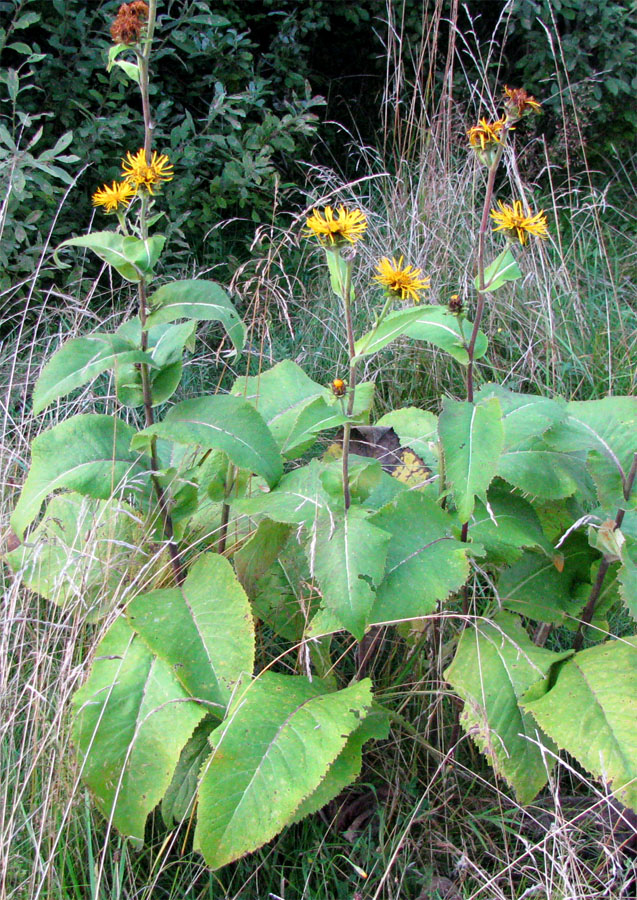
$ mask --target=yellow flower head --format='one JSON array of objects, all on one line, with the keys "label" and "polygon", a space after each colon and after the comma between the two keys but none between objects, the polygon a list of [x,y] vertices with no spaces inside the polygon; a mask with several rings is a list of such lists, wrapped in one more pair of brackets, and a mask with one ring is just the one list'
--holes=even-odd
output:
[{"label": "yellow flower head", "polygon": [[374,280],[385,287],[388,293],[398,296],[403,300],[410,299],[417,305],[420,301],[420,292],[430,288],[430,279],[421,277],[421,269],[415,269],[411,266],[403,266],[404,256],[397,259],[384,257],[380,260],[376,268],[379,274],[374,276]]},{"label": "yellow flower head", "polygon": [[541,113],[541,104],[523,88],[511,88],[505,86],[505,94],[507,99],[505,105],[510,114],[516,118],[520,118],[531,113]]},{"label": "yellow flower head", "polygon": [[144,149],[142,148],[134,155],[128,150],[126,159],[122,160],[122,171],[125,179],[137,188],[144,187],[152,196],[154,192],[153,188],[173,179],[173,167],[167,156],[153,152],[150,164],[147,163]]},{"label": "yellow flower head", "polygon": [[349,211],[341,204],[335,212],[331,206],[327,206],[322,213],[314,209],[311,215],[306,221],[306,229],[305,236],[316,236],[324,244],[336,245],[348,242],[353,244],[362,237],[367,227],[367,221],[365,215],[358,209]]},{"label": "yellow flower head", "polygon": [[505,232],[511,238],[517,238],[522,245],[526,245],[529,234],[545,240],[548,236],[548,225],[547,218],[542,210],[535,214],[525,212],[521,201],[517,200],[510,206],[498,201],[499,210],[491,209],[490,216],[496,224],[493,230]]},{"label": "yellow flower head", "polygon": [[136,188],[127,181],[119,182],[113,181],[112,186],[104,185],[92,195],[92,200],[94,207],[103,206],[106,213],[116,212],[121,207],[127,207],[132,199],[136,194]]},{"label": "yellow flower head", "polygon": [[470,146],[475,149],[479,149],[483,151],[489,146],[500,144],[503,129],[506,123],[505,117],[489,123],[485,118],[479,120],[478,125],[474,126],[467,131],[467,135],[469,139]]}]

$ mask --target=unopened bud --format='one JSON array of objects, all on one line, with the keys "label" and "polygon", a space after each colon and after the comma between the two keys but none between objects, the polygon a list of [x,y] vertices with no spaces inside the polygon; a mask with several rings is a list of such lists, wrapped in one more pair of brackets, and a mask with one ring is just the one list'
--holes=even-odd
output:
[{"label": "unopened bud", "polygon": [[347,390],[345,382],[339,378],[335,378],[332,382],[330,386],[333,394],[337,397],[343,397]]}]

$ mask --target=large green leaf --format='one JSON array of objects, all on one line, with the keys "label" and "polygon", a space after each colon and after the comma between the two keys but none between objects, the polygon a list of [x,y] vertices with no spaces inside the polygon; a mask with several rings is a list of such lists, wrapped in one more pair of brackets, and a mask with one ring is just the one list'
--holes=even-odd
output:
[{"label": "large green leaf", "polygon": [[242,351],[245,340],[245,327],[224,289],[218,284],[212,281],[193,279],[172,282],[161,287],[148,298],[151,311],[146,323],[147,328],[184,318],[202,321],[219,321],[225,328],[237,352]]},{"label": "large green leaf", "polygon": [[363,637],[375,596],[375,589],[383,578],[390,535],[371,523],[369,517],[369,511],[353,505],[336,522],[328,510],[319,516],[307,547],[311,570],[319,582],[325,607],[331,610],[346,629],[360,641]]},{"label": "large green leaf", "polygon": [[260,415],[247,401],[231,395],[213,395],[184,401],[173,406],[162,421],[147,428],[137,434],[133,442],[133,448],[146,447],[153,435],[178,443],[197,445],[204,449],[218,449],[224,451],[236,466],[264,477],[270,486],[275,484],[281,476],[283,469],[281,456],[272,435]]},{"label": "large green leaf", "polygon": [[370,739],[383,740],[387,738],[389,733],[389,720],[386,712],[380,707],[373,705],[370,712],[348,739],[346,745],[330,767],[325,777],[319,786],[299,807],[292,821],[296,822],[321,809],[357,778],[360,773],[362,765],[362,746]]},{"label": "large green leaf", "polygon": [[75,710],[74,741],[79,753],[83,779],[91,790],[99,808],[121,833],[143,842],[146,817],[161,799],[170,783],[182,749],[205,714],[205,708],[191,700],[169,665],[154,656],[121,616],[114,623],[98,645],[88,680],[74,695],[73,704]]},{"label": "large green leaf", "polygon": [[239,679],[246,673],[251,675],[254,665],[254,627],[247,597],[228,561],[218,554],[206,553],[200,556],[191,567],[183,584],[178,588],[166,588],[139,595],[128,604],[126,612],[131,625],[156,655],[174,668],[176,676],[190,695],[211,705],[218,715],[224,710]]},{"label": "large green leaf", "polygon": [[51,358],[44,367],[35,386],[33,396],[33,411],[36,415],[56,399],[65,396],[76,388],[89,382],[110,368],[119,369],[122,365],[129,364],[133,369],[135,364],[144,362],[150,366],[154,365],[152,358],[149,354],[143,352],[131,342],[118,334],[108,334],[96,333],[87,337],[76,338],[66,342]]},{"label": "large green leaf", "polygon": [[538,516],[531,504],[507,491],[494,486],[488,493],[488,508],[478,500],[471,520],[469,533],[471,541],[483,545],[487,552],[489,562],[513,564],[522,554],[522,548],[533,548],[542,549],[549,557],[553,558],[553,547],[544,535]]},{"label": "large green leaf", "polygon": [[376,326],[369,332],[357,340],[355,344],[355,351],[358,358],[370,355],[381,350],[398,337],[406,333],[406,328],[422,314],[422,308],[417,307],[407,309],[393,310]]},{"label": "large green leaf", "polygon": [[299,412],[289,431],[282,441],[281,451],[286,458],[291,459],[299,456],[312,447],[319,432],[325,430],[342,426],[348,421],[347,416],[327,403],[321,396],[312,401]]},{"label": "large green leaf", "polygon": [[552,450],[540,439],[532,439],[513,449],[504,451],[498,459],[497,474],[512,485],[533,497],[551,500],[565,499],[581,491],[588,498],[590,480],[587,475],[581,455],[564,453]]},{"label": "large green leaf", "polygon": [[531,438],[541,436],[552,426],[564,418],[566,405],[560,397],[555,399],[514,392],[503,386],[495,384],[488,384],[481,387],[475,394],[476,402],[495,397],[499,400],[502,411],[502,420],[504,432],[503,451],[505,452],[515,449]]},{"label": "large green leaf", "polygon": [[476,402],[496,397],[501,405],[504,434],[502,454],[499,459],[497,474],[516,487],[536,497],[551,499],[559,499],[571,496],[579,489],[587,491],[590,480],[582,470],[581,454],[572,456],[555,452],[541,437],[554,425],[564,418],[566,405],[561,398],[554,399],[514,392],[500,385],[486,384],[475,394]]},{"label": "large green leaf", "polygon": [[552,689],[540,697],[527,697],[523,703],[524,709],[530,711],[540,725],[555,742],[579,761],[581,765],[608,786],[620,802],[637,811],[637,658],[637,638],[633,636],[610,641],[577,653],[561,667]]},{"label": "large green leaf", "polygon": [[[588,464],[596,484],[600,503],[607,506],[622,505],[624,501],[623,489],[637,449],[637,397],[607,397],[599,400],[570,402],[567,406],[565,418],[546,434],[545,439],[554,448],[565,452],[587,450],[594,454]],[[633,489],[633,497],[637,497],[637,484]]]},{"label": "large green leaf", "polygon": [[460,520],[466,523],[473,512],[476,494],[484,500],[489,485],[497,472],[499,458],[503,443],[503,430],[500,404],[498,398],[490,398],[475,404],[446,398],[439,418],[438,429],[445,459],[446,477],[450,485]]},{"label": "large green leaf", "polygon": [[136,571],[146,562],[145,556],[134,552],[142,537],[144,524],[138,520],[133,509],[120,499],[98,500],[68,492],[53,497],[48,504],[42,520],[29,536],[28,542],[6,554],[5,559],[14,572],[19,573],[27,587],[60,606],[74,606],[86,612],[90,621],[94,620],[125,599]]},{"label": "large green leaf", "polygon": [[[432,306],[430,307],[420,307],[422,315],[410,324],[404,333],[409,337],[431,343],[448,353],[461,364],[467,365],[469,360],[466,346],[469,342],[474,324],[468,320],[461,320],[457,317],[449,313],[445,306]],[[487,352],[488,342],[486,336],[482,331],[478,331],[474,351],[474,359],[480,359]]]},{"label": "large green leaf", "polygon": [[328,507],[329,497],[323,486],[322,478],[327,466],[314,459],[308,465],[297,468],[284,475],[274,489],[267,493],[257,491],[250,497],[236,501],[233,505],[234,511],[239,514],[257,515],[262,514],[278,522],[308,526],[312,525],[320,509]]},{"label": "large green leaf", "polygon": [[569,656],[571,652],[555,653],[533,644],[517,617],[501,612],[492,622],[479,620],[474,627],[468,627],[463,631],[454,660],[443,675],[465,702],[460,722],[487,757],[497,774],[503,777],[514,789],[521,804],[530,802],[546,782],[550,756],[543,753],[538,741],[550,747],[550,742],[539,733],[532,716],[520,707],[519,701],[532,686],[536,696],[548,689],[550,668],[557,662]]},{"label": "large green leaf", "polygon": [[41,433],[33,440],[31,467],[11,520],[12,529],[21,539],[28,526],[38,514],[42,503],[50,493],[60,488],[67,488],[97,499],[107,499],[125,490],[129,493],[143,491],[148,484],[148,469],[143,456],[128,449],[135,432],[132,427],[118,419],[106,415],[84,414],[70,418]]},{"label": "large green leaf", "polygon": [[[346,420],[340,405],[329,389],[309,378],[297,364],[290,360],[284,360],[258,376],[242,377],[236,380],[231,394],[243,397],[254,404],[270,429],[282,452],[289,458],[297,455],[313,443],[314,437],[319,431],[342,425]],[[374,386],[370,382],[357,385],[353,415],[356,420],[365,415],[372,403]]]},{"label": "large green leaf", "polygon": [[[461,327],[457,318],[447,312],[446,307],[432,305],[392,311],[381,322],[379,326],[374,328],[355,343],[355,350],[358,358],[370,355],[379,351],[401,335],[406,335],[414,339],[427,341],[451,354],[455,359],[464,364],[468,363],[468,356],[465,345],[471,336],[472,323],[465,321]],[[479,331],[474,354],[476,359],[483,356],[487,348],[487,339],[483,333]]]},{"label": "large green leaf", "polygon": [[90,249],[102,260],[116,269],[122,277],[131,282],[138,282],[147,275],[151,274],[153,268],[159,257],[165,241],[165,237],[161,235],[155,235],[143,241],[137,238],[114,232],[95,232],[86,236],[68,239],[61,243],[56,250],[55,255],[57,261],[59,251],[64,247],[81,247]]},{"label": "large green leaf", "polygon": [[209,763],[204,766],[199,793],[198,818],[195,841],[210,868],[216,869],[254,850],[268,841],[291,821],[300,805],[318,788],[328,769],[344,748],[348,737],[359,725],[371,706],[370,681],[366,679],[338,692],[321,695],[321,686],[304,678],[271,673],[262,675],[237,697],[224,724],[211,735],[213,750]]},{"label": "large green leaf", "polygon": [[[152,327],[147,331],[147,350],[153,367],[150,372],[151,395],[152,405],[157,406],[170,398],[179,385],[182,373],[182,358],[185,346],[192,340],[197,324],[191,321],[174,325],[165,324]],[[144,401],[141,372],[138,366],[128,364],[119,367],[116,373],[116,385],[118,401],[131,408],[142,406]],[[121,325],[117,333],[137,345],[141,344],[142,332],[141,323],[137,316]]]},{"label": "large green leaf", "polygon": [[369,521],[392,536],[388,547],[385,577],[376,592],[376,599],[370,615],[370,623],[394,621],[425,616],[435,611],[437,602],[444,599],[463,585],[469,576],[469,565],[466,555],[466,545],[453,538],[453,520],[434,501],[417,492],[405,492],[372,516]]},{"label": "large green leaf", "polygon": [[590,577],[591,564],[600,557],[589,545],[584,534],[576,532],[569,536],[553,556],[528,551],[509,568],[504,570],[498,582],[498,592],[502,603],[505,607],[532,619],[550,623],[562,623],[577,616],[586,603],[586,597],[575,590],[579,583],[587,583]]}]

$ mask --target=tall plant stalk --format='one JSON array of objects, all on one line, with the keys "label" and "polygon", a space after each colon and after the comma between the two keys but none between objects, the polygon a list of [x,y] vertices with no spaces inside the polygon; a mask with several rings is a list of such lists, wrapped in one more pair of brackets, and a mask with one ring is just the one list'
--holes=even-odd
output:
[{"label": "tall plant stalk", "polygon": [[[144,124],[144,151],[147,165],[151,165],[153,128],[149,96],[150,60],[156,17],[157,0],[150,0],[148,18],[145,35],[141,44],[141,48],[136,51],[138,61],[140,90]],[[184,569],[179,550],[174,538],[174,529],[165,493],[156,474],[159,469],[159,463],[156,447],[156,439],[153,435],[151,439],[150,452],[153,472],[151,479],[155,493],[169,552],[174,577],[177,584],[181,584],[184,579]],[[145,423],[147,427],[154,425],[154,415],[152,401],[152,389],[148,364],[141,362],[140,367]],[[146,351],[148,347],[148,333],[146,329],[148,287],[146,278],[142,277],[138,284],[139,314],[141,326],[141,350]],[[139,221],[141,238],[145,241],[148,237],[148,219],[149,197],[146,191],[142,189]]]}]

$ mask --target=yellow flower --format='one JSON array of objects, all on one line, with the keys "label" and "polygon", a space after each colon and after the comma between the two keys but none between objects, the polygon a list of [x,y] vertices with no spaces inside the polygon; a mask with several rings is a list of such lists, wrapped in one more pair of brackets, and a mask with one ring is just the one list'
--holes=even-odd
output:
[{"label": "yellow flower", "polygon": [[478,125],[474,126],[467,131],[470,145],[473,148],[478,148],[484,151],[487,146],[501,143],[501,139],[502,131],[506,123],[505,117],[489,123],[485,118],[479,120]]},{"label": "yellow flower", "polygon": [[128,181],[120,182],[113,181],[112,186],[104,185],[92,195],[92,200],[94,207],[103,206],[105,212],[110,213],[118,210],[120,206],[127,207],[131,200],[136,194],[136,189]]},{"label": "yellow flower", "polygon": [[367,221],[365,215],[358,209],[349,211],[341,204],[337,209],[335,214],[331,206],[325,207],[323,213],[314,209],[312,214],[306,221],[306,231],[305,236],[316,236],[324,244],[340,244],[345,242],[354,243],[362,237],[367,227]]},{"label": "yellow flower", "polygon": [[421,278],[421,269],[415,269],[411,266],[403,266],[404,257],[402,256],[397,260],[384,257],[380,260],[376,268],[379,274],[374,276],[375,280],[386,288],[387,292],[399,296],[402,300],[411,299],[417,305],[420,301],[420,291],[430,289],[430,278]]},{"label": "yellow flower", "polygon": [[542,210],[535,214],[525,213],[522,202],[517,199],[512,206],[506,205],[498,201],[499,211],[494,209],[490,211],[490,216],[496,224],[493,230],[505,232],[511,238],[517,237],[521,244],[525,245],[530,234],[543,239],[548,238],[548,225],[547,218]]},{"label": "yellow flower", "polygon": [[504,89],[507,99],[505,105],[510,113],[519,118],[532,112],[541,113],[541,104],[523,88],[510,88],[506,85]]},{"label": "yellow flower", "polygon": [[130,151],[127,152],[126,159],[122,160],[122,171],[125,179],[137,188],[144,187],[151,195],[154,193],[153,188],[173,179],[173,168],[167,156],[152,152],[151,163],[147,164],[145,151],[142,147],[134,156]]}]

